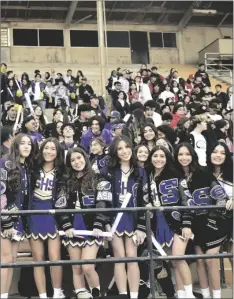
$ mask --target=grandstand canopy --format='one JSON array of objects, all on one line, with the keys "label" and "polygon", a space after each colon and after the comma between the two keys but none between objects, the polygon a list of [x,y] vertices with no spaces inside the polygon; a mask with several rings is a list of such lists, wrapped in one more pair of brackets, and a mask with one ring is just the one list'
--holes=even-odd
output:
[{"label": "grandstand canopy", "polygon": [[[233,25],[233,1],[143,1],[105,1],[106,15],[106,19],[107,23],[135,23],[163,25],[177,25],[181,29],[187,26],[213,26],[217,27],[221,26],[225,26],[229,27]],[[62,22],[69,24],[80,23],[97,23],[96,8],[96,1],[91,1],[87,0],[85,1],[1,1],[1,22],[10,22],[14,21],[19,22],[25,21]]]}]

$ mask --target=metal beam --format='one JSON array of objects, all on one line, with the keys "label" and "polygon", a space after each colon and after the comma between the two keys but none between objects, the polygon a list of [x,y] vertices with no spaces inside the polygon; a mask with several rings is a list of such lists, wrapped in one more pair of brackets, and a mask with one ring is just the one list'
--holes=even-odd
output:
[{"label": "metal beam", "polygon": [[193,14],[194,4],[196,2],[192,2],[192,3],[184,15],[181,19],[178,26],[179,27],[179,31],[183,30],[188,24],[190,20],[191,19]]},{"label": "metal beam", "polygon": [[70,24],[73,18],[73,16],[75,12],[77,7],[78,1],[72,1],[70,4],[70,5],[68,9],[65,21],[66,24]]},{"label": "metal beam", "polygon": [[228,16],[229,16],[229,12],[228,14],[227,12],[220,22],[217,27],[220,27]]},{"label": "metal beam", "polygon": [[[138,20],[140,23],[143,22],[144,19],[146,14],[147,14],[146,10],[145,12],[143,12],[139,20]],[[151,1],[147,7],[147,9],[151,9],[152,5],[153,5],[153,1]]]},{"label": "metal beam", "polygon": [[[115,7],[117,3],[117,1],[115,1],[112,7],[109,12],[107,19],[107,22],[109,20],[114,8],[115,8]],[[105,8],[105,12],[108,12],[108,10],[109,9]]]},{"label": "metal beam", "polygon": [[[161,13],[166,12],[172,14],[178,14],[185,13],[185,10],[169,9],[168,9],[161,7],[152,7],[151,9],[147,9],[147,7],[143,9],[139,8],[126,9],[128,8],[106,8],[106,12],[119,12],[128,13],[126,12],[133,13],[145,13],[143,12],[150,13]],[[50,10],[53,11],[67,11],[67,7],[58,7],[36,6],[32,6],[28,8],[29,10],[46,11]],[[1,9],[13,10],[17,10],[17,9],[21,10],[25,10],[27,6],[7,5],[1,5]],[[96,8],[82,7],[78,7],[77,9],[76,7],[76,11],[95,12],[96,12]],[[117,3],[117,1],[114,2]]]}]

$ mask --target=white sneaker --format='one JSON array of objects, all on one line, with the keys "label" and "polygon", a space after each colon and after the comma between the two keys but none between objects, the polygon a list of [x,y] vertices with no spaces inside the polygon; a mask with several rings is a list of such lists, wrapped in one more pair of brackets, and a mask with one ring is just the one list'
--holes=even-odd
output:
[{"label": "white sneaker", "polygon": [[53,298],[61,299],[64,298],[66,298],[66,297],[63,292],[64,291],[61,291],[59,297],[57,296],[55,297],[54,295]]},{"label": "white sneaker", "polygon": [[91,293],[87,290],[83,291],[81,291],[76,294],[76,298],[79,299],[92,299],[93,297]]}]

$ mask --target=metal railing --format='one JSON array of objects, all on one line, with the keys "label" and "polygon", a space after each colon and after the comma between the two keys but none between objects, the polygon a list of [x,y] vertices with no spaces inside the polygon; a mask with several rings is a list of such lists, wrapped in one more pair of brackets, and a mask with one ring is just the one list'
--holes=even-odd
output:
[{"label": "metal railing", "polygon": [[218,78],[222,79],[222,77],[224,78],[228,78],[228,82],[226,83],[232,84],[233,72],[232,67],[233,69],[233,64],[231,63],[225,63],[225,59],[226,60],[228,61],[233,60],[233,54],[208,53],[205,53],[204,57],[205,71],[213,75]]},{"label": "metal railing", "polygon": [[232,253],[212,254],[208,254],[196,255],[198,254],[175,256],[153,256],[153,247],[151,239],[148,237],[152,235],[151,226],[151,221],[152,211],[162,211],[167,212],[171,211],[198,210],[224,210],[227,208],[224,206],[195,206],[191,207],[185,206],[174,206],[172,207],[145,207],[123,208],[125,209],[118,208],[114,208],[106,209],[102,208],[96,209],[88,209],[84,210],[76,209],[65,209],[57,210],[59,209],[45,210],[25,210],[10,212],[12,211],[2,211],[1,214],[2,216],[11,215],[16,215],[20,216],[29,215],[36,215],[75,214],[82,214],[99,213],[106,212],[104,213],[128,212],[134,212],[145,211],[146,226],[147,244],[147,248],[149,253],[149,257],[123,258],[107,258],[109,259],[101,258],[95,259],[75,260],[44,261],[34,262],[32,261],[26,262],[1,263],[0,266],[2,268],[36,267],[49,266],[76,265],[92,264],[111,263],[121,263],[144,262],[148,261],[150,268],[150,291],[153,299],[155,295],[154,270],[154,261],[159,261],[167,260],[165,261],[176,260],[186,260],[209,259],[218,258],[220,259],[233,257]]}]

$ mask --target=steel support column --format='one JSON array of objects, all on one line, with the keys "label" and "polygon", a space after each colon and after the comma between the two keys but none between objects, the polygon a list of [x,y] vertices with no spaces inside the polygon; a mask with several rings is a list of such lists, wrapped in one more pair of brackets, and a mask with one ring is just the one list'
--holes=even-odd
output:
[{"label": "steel support column", "polygon": [[96,1],[97,5],[97,18],[98,32],[99,52],[100,74],[101,72],[101,83],[100,90],[102,95],[106,94],[105,93],[105,86],[106,78],[105,69],[106,65],[105,58],[105,46],[104,39],[105,41],[104,32],[103,9],[102,0],[98,0]]}]

